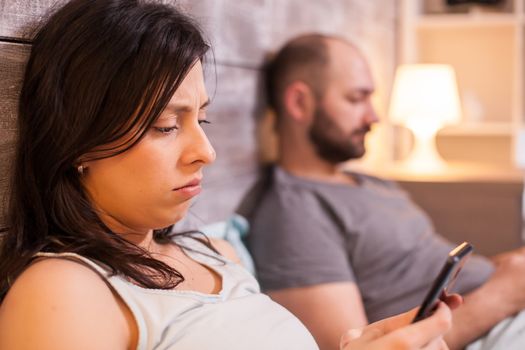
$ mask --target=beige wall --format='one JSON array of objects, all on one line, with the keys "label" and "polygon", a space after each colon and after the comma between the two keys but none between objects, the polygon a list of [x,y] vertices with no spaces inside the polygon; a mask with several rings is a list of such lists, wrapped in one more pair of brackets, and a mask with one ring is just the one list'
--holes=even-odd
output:
[{"label": "beige wall", "polygon": [[[187,223],[199,225],[222,219],[231,213],[244,192],[255,180],[257,169],[257,147],[254,136],[257,76],[264,54],[279,47],[289,38],[302,33],[317,31],[327,33],[336,33],[354,41],[370,59],[373,71],[378,83],[376,101],[380,114],[385,111],[396,58],[396,0],[378,0],[372,1],[352,0],[185,0],[177,2],[183,9],[193,15],[202,25],[213,44],[216,68],[208,67],[207,84],[213,99],[209,115],[214,124],[207,130],[218,154],[217,162],[206,171],[205,190],[193,207]],[[27,40],[26,28],[43,14],[54,2],[49,0],[0,0],[0,40],[0,73],[0,193],[6,185],[5,180],[7,171],[6,160],[10,155],[10,141],[14,136],[16,113],[16,101],[23,65],[29,48],[27,44],[17,42]],[[170,3],[175,1],[163,0]]]}]

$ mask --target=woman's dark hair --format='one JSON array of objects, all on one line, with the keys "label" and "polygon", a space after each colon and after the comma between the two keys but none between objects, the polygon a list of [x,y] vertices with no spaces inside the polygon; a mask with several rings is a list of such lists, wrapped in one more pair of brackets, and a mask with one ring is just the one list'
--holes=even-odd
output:
[{"label": "woman's dark hair", "polygon": [[[112,231],[102,222],[86,196],[76,166],[82,161],[110,157],[127,150],[139,141],[164,108],[192,66],[205,55],[209,47],[196,24],[185,15],[173,8],[157,2],[136,0],[73,0],[51,15],[35,34],[20,94],[16,151],[7,214],[7,225],[0,238],[0,302],[13,282],[38,251],[73,252],[103,262],[115,273],[124,274],[140,285],[151,288],[173,288],[184,279],[182,275],[167,265],[153,258],[143,249],[128,242]],[[155,231],[154,238],[160,242],[166,242],[171,231],[169,227]]]}]

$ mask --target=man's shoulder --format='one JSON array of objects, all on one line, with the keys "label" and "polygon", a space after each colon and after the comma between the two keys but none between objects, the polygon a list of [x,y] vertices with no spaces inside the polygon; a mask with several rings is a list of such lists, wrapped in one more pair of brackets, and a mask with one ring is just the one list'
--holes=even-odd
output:
[{"label": "man's shoulder", "polygon": [[290,204],[297,202],[305,203],[315,201],[315,194],[316,190],[310,186],[306,186],[297,178],[288,174],[277,166],[273,165],[265,168],[261,171],[257,180],[246,193],[243,197],[236,212],[250,220],[254,213],[264,208],[272,210],[281,206],[287,208],[291,208]]},{"label": "man's shoulder", "polygon": [[394,181],[378,175],[368,173],[360,172],[352,172],[354,171],[348,173],[352,175],[361,183],[370,184],[391,188],[399,188],[398,184]]}]

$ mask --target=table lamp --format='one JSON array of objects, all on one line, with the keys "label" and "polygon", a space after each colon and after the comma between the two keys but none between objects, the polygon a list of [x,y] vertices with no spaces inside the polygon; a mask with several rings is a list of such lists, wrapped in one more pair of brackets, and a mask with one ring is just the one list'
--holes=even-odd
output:
[{"label": "table lamp", "polygon": [[434,171],[444,168],[445,164],[436,149],[435,137],[439,129],[446,125],[459,122],[461,118],[461,112],[460,101],[454,71],[451,66],[440,64],[406,64],[398,67],[396,73],[391,99],[389,114],[392,122],[403,125],[413,132],[414,138],[414,143],[412,151],[404,162],[404,166],[410,170],[427,172]]}]

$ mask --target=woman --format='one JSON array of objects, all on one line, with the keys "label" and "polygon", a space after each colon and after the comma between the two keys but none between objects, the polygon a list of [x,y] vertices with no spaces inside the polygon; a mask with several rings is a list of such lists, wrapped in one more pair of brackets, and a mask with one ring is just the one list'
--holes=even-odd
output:
[{"label": "woman", "polygon": [[[276,349],[316,349],[313,338],[295,317],[260,293],[257,283],[245,270],[231,261],[234,257],[226,245],[192,233],[170,234],[172,225],[184,216],[192,198],[200,192],[203,167],[213,162],[215,154],[202,128],[206,123],[206,107],[209,101],[203,82],[202,61],[208,47],[196,25],[184,15],[165,5],[137,0],[73,0],[51,16],[36,34],[24,77],[19,106],[19,133],[8,214],[8,226],[3,232],[0,260],[0,295],[0,349],[7,349]],[[450,326],[450,311],[441,304],[433,317],[405,328],[411,313],[368,327],[362,332],[352,331],[342,337],[342,347],[355,349],[388,347],[437,349],[443,346],[441,336]]]}]

